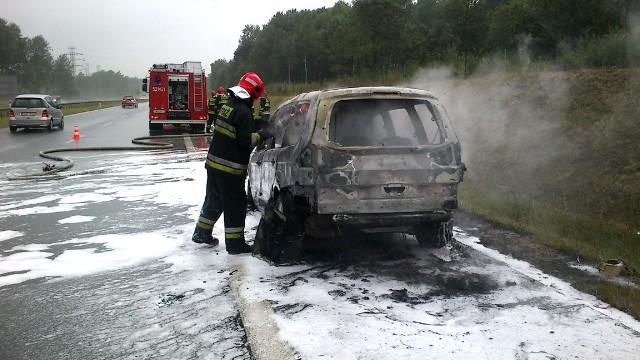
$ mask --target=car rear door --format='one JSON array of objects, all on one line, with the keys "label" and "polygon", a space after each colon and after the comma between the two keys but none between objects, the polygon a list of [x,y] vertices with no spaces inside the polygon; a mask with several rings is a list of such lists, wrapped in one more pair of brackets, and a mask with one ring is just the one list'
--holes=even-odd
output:
[{"label": "car rear door", "polygon": [[54,124],[59,124],[61,120],[62,116],[62,113],[60,109],[59,109],[55,106],[55,102],[53,100],[50,96],[46,96],[45,99],[46,104],[47,108],[47,111],[50,112],[53,120]]},{"label": "car rear door", "polygon": [[442,209],[444,204],[456,202],[455,185],[462,179],[462,166],[455,155],[457,139],[452,132],[448,132],[434,105],[426,99],[386,98],[370,98],[346,99],[336,102],[329,116],[329,141],[318,156],[324,161],[319,168],[317,183],[318,213],[325,214],[426,212]]}]

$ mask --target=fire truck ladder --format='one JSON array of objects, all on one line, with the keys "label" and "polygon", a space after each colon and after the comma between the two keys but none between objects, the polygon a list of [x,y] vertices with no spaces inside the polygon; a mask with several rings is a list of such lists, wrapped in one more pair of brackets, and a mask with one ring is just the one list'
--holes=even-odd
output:
[{"label": "fire truck ladder", "polygon": [[194,74],[194,97],[193,95],[194,103],[194,110],[196,111],[200,111],[203,109],[204,105],[203,95],[202,90],[203,90],[202,85],[202,79],[203,75],[201,74]]}]

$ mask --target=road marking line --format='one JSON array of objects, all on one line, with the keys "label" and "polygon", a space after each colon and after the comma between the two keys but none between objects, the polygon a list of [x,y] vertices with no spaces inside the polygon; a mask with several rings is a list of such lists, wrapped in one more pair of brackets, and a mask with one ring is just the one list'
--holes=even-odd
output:
[{"label": "road marking line", "polygon": [[184,137],[183,137],[185,145],[187,152],[194,152],[196,151],[191,138],[192,137],[186,136]]}]

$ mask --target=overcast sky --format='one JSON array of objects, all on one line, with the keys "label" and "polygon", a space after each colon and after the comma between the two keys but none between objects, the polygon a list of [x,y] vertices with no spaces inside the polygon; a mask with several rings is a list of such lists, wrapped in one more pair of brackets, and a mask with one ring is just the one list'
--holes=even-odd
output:
[{"label": "overcast sky", "polygon": [[232,59],[244,25],[264,25],[279,11],[285,12],[291,9],[314,9],[333,6],[338,0],[246,0],[242,1],[202,0],[52,0],[0,0],[0,17],[19,26],[23,36],[30,37],[41,35],[49,42],[54,58],[62,54],[71,52],[70,47],[75,47],[79,64],[94,73],[97,69],[119,71],[127,76],[142,78],[153,63],[181,63],[185,61],[201,61],[208,75],[209,64],[218,59]]}]

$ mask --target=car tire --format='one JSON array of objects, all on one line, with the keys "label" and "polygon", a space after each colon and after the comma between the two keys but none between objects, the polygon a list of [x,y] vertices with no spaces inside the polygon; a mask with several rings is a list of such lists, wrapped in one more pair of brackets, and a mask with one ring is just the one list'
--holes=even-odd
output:
[{"label": "car tire", "polygon": [[419,226],[415,234],[417,241],[421,247],[432,248],[440,248],[452,243],[453,239],[452,225],[451,221],[445,221],[443,222],[439,222],[427,223]]},{"label": "car tire", "polygon": [[254,245],[256,252],[276,264],[291,264],[300,262],[303,257],[302,243],[304,236],[304,228],[299,220],[299,216],[294,207],[293,198],[288,192],[283,192],[276,197],[269,200],[266,206],[265,211],[260,220],[256,233]]},{"label": "car tire", "polygon": [[50,119],[48,124],[47,129],[50,132],[54,131],[53,130],[53,119],[54,118]]},{"label": "car tire", "polygon": [[11,126],[9,127],[10,131],[10,132],[15,133],[17,131],[17,127],[15,126]]},{"label": "car tire", "polygon": [[65,129],[64,128],[64,117],[62,117],[60,123],[58,127],[61,130]]}]

